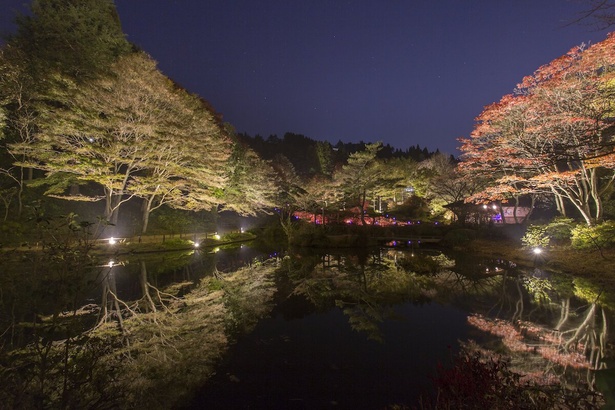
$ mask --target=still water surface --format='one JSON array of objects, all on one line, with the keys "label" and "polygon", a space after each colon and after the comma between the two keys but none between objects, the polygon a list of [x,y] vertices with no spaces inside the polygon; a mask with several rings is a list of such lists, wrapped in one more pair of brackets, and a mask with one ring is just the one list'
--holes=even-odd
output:
[{"label": "still water surface", "polygon": [[[359,408],[382,408],[394,404],[416,405],[421,395],[427,396],[434,391],[429,377],[435,375],[437,364],[450,365],[452,355],[463,344],[473,341],[483,348],[513,357],[514,370],[527,374],[536,381],[554,382],[558,379],[569,384],[593,382],[593,369],[604,368],[604,358],[610,337],[607,326],[612,314],[595,302],[601,298],[590,287],[582,288],[570,278],[552,275],[534,267],[519,267],[514,263],[502,260],[484,260],[470,254],[444,255],[431,251],[383,248],[366,255],[353,253],[289,254],[287,274],[278,276],[278,292],[275,305],[269,317],[261,320],[252,332],[239,338],[214,376],[202,390],[189,408]],[[405,276],[407,280],[398,281],[399,276]]]},{"label": "still water surface", "polygon": [[[612,295],[590,283],[501,260],[486,260],[471,254],[443,254],[434,250],[398,248],[377,249],[267,252],[244,245],[219,250],[120,257],[99,266],[97,287],[85,297],[92,317],[79,323],[88,328],[109,326],[122,329],[122,372],[137,374],[139,394],[153,403],[151,408],[233,408],[246,409],[383,408],[395,404],[416,406],[420,397],[434,393],[431,379],[439,363],[450,366],[452,356],[463,346],[512,357],[511,366],[536,381],[574,385],[595,383],[595,370],[606,368],[607,353],[612,345],[612,311],[607,307]],[[29,342],[26,333],[5,344],[14,346]],[[158,368],[156,360],[164,360],[164,376],[149,375]],[[211,370],[206,356],[216,350]],[[128,391],[136,388],[128,377],[124,387]],[[50,313],[53,309],[47,306],[41,309]]]}]

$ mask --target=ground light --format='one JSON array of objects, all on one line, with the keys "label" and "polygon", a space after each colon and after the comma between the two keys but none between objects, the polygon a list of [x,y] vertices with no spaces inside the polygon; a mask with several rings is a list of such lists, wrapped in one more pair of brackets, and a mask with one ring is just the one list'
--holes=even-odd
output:
[{"label": "ground light", "polygon": [[113,237],[112,237],[108,239],[108,243],[111,245],[115,245],[117,242],[117,240]]},{"label": "ground light", "polygon": [[532,249],[532,253],[534,254],[534,264],[535,268],[538,264],[540,264],[545,261],[544,260],[543,255],[544,251],[543,249],[539,247],[536,247]]},{"label": "ground light", "polygon": [[199,248],[200,247],[200,243],[196,242],[194,242],[194,246],[195,248]]}]

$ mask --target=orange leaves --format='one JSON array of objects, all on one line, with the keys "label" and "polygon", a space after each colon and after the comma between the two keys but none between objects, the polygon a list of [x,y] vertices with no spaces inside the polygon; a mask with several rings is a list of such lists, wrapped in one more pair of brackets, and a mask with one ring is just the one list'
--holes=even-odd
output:
[{"label": "orange leaves", "polygon": [[564,366],[569,366],[575,368],[590,368],[590,363],[582,353],[582,345],[577,351],[573,351],[564,349],[560,334],[530,322],[518,322],[514,324],[509,321],[498,319],[491,319],[479,314],[475,314],[468,317],[468,323],[479,329],[501,338],[504,345],[513,352],[528,352],[535,353],[552,362]]},{"label": "orange leaves", "polygon": [[[609,130],[613,126],[615,85],[615,35],[610,35],[607,39],[590,47],[581,46],[573,48],[566,54],[541,67],[530,76],[525,77],[514,93],[505,95],[497,102],[488,105],[476,119],[476,124],[469,138],[459,140],[463,143],[460,169],[467,173],[477,173],[491,179],[490,195],[555,192],[568,198],[598,198],[601,188],[591,184],[591,169],[602,168],[612,173],[615,167],[615,160],[612,147],[615,143],[615,138]],[[588,204],[578,203],[576,208],[589,210]],[[579,192],[579,189],[594,190],[596,192]]]}]

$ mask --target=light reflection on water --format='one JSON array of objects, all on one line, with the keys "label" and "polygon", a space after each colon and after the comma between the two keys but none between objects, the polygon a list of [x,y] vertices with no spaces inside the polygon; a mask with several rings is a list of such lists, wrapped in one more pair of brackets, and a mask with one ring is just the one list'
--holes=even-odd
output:
[{"label": "light reflection on water", "polygon": [[[594,370],[605,367],[604,357],[612,336],[609,326],[613,314],[600,304],[606,296],[589,284],[499,259],[481,259],[470,253],[448,254],[417,248],[393,248],[350,250],[264,252],[243,244],[213,252],[202,248],[188,252],[116,257],[97,266],[101,285],[87,295],[88,311],[94,311],[93,302],[100,306],[95,323],[112,322],[131,315],[151,314],[169,306],[198,289],[203,278],[215,278],[203,294],[215,295],[219,284],[237,282],[233,272],[246,265],[259,265],[270,258],[276,261],[270,265],[274,283],[253,282],[249,273],[238,282],[245,282],[247,290],[229,289],[223,301],[233,322],[226,325],[229,340],[234,342],[217,368],[216,373],[199,391],[189,408],[381,408],[395,403],[415,405],[420,394],[431,391],[430,379],[439,363],[450,364],[452,354],[471,339],[481,348],[513,356],[514,371],[522,372],[535,380],[562,381],[571,384],[594,381]],[[177,309],[174,318],[180,320],[182,311]],[[203,385],[203,380],[193,380],[195,386]],[[275,292],[266,289],[275,285]]]},{"label": "light reflection on water", "polygon": [[280,286],[293,291],[277,297],[277,304],[270,318],[263,319],[252,333],[239,339],[216,375],[200,393],[190,409],[220,405],[235,408],[286,408],[293,405],[299,408],[378,408],[397,403],[417,403],[420,394],[430,391],[428,375],[433,375],[438,363],[449,364],[451,353],[469,341],[477,342],[479,348],[511,356],[515,371],[538,383],[594,383],[594,370],[604,368],[607,341],[611,339],[608,324],[612,316],[597,303],[577,298],[589,290],[577,289],[570,278],[554,277],[539,269],[520,267],[506,260],[481,260],[470,254],[444,256],[434,251],[385,249],[368,255],[348,254],[296,255],[290,258],[288,273]]}]

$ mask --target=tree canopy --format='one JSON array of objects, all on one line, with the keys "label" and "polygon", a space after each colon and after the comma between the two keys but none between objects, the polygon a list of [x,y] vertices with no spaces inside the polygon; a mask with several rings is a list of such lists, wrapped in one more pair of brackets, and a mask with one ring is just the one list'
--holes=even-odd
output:
[{"label": "tree canopy", "polygon": [[480,195],[488,199],[500,199],[512,194],[536,193],[549,194],[574,206],[589,225],[602,219],[602,200],[613,184],[615,164],[613,114],[613,98],[615,74],[615,36],[610,35],[607,39],[590,47],[575,47],[563,56],[541,67],[532,75],[525,78],[514,93],[505,96],[498,102],[486,107],[477,119],[477,123],[469,139],[463,139],[461,167],[468,173],[490,176],[492,181],[490,188]]}]

